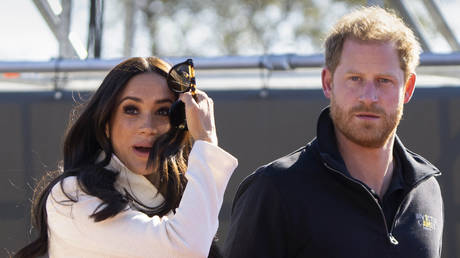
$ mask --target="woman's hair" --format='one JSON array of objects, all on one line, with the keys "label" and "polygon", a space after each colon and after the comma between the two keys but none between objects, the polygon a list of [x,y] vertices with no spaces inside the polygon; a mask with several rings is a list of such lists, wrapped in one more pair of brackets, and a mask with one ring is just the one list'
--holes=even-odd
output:
[{"label": "woman's hair", "polygon": [[[47,173],[35,189],[32,206],[32,222],[38,233],[38,238],[18,252],[14,257],[36,257],[46,254],[48,249],[48,230],[46,204],[47,199],[54,185],[61,181],[61,188],[64,192],[62,181],[68,176],[76,176],[79,184],[83,191],[102,200],[101,204],[90,217],[98,222],[114,216],[124,209],[132,202],[138,202],[131,196],[122,194],[113,187],[119,173],[104,168],[110,163],[113,152],[113,147],[105,132],[117,105],[117,99],[131,78],[141,73],[156,73],[166,78],[171,66],[159,58],[153,57],[144,58],[136,57],[122,62],[112,69],[104,79],[101,85],[86,104],[75,108],[71,114],[71,122],[65,136],[63,148],[63,167],[57,171]],[[161,216],[178,207],[183,192],[186,184],[185,173],[192,143],[191,137],[188,132],[171,126],[171,130],[157,138],[151,151],[148,163],[149,167],[159,178],[157,187],[165,198],[165,202],[158,207],[146,207],[141,211],[150,216],[157,215]],[[76,202],[76,198],[66,194],[71,201]],[[103,151],[103,160],[97,159]]]},{"label": "woman's hair", "polygon": [[353,39],[361,41],[378,42],[390,42],[394,43],[399,59],[401,69],[404,71],[405,79],[407,79],[411,73],[415,73],[415,69],[419,62],[419,57],[421,50],[420,45],[411,29],[406,26],[403,21],[392,12],[381,8],[373,6],[374,7],[363,7],[341,18],[335,25],[329,33],[325,42],[325,66],[333,73],[340,62],[343,46],[346,39]]}]

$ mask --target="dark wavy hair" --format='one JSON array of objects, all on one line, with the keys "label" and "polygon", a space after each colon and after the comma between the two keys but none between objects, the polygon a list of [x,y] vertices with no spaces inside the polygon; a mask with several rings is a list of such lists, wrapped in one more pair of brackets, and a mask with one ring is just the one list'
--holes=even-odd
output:
[{"label": "dark wavy hair", "polygon": [[[53,186],[70,176],[76,176],[80,187],[88,194],[97,197],[103,201],[91,216],[96,223],[114,216],[123,210],[132,202],[137,202],[132,196],[126,195],[117,191],[114,186],[118,173],[104,168],[109,163],[113,153],[113,146],[105,134],[106,126],[110,124],[111,117],[115,110],[117,103],[117,99],[131,78],[141,73],[156,73],[166,78],[171,66],[164,61],[156,57],[141,58],[137,57],[128,59],[114,67],[105,78],[100,86],[87,103],[76,107],[71,113],[71,122],[65,135],[63,149],[63,166],[56,171],[48,172],[35,188],[31,212],[33,225],[38,233],[38,238],[17,252],[14,257],[38,257],[46,254],[48,250],[48,231],[46,202]],[[165,202],[158,207],[146,207],[141,211],[150,216],[157,215],[161,216],[178,207],[186,184],[185,172],[187,167],[187,163],[192,144],[192,139],[188,132],[171,126],[170,130],[156,140],[149,156],[148,166],[159,178],[157,187],[165,198]],[[106,154],[104,159],[100,161],[97,158],[102,151]],[[68,195],[69,200],[76,202],[75,198]]]}]

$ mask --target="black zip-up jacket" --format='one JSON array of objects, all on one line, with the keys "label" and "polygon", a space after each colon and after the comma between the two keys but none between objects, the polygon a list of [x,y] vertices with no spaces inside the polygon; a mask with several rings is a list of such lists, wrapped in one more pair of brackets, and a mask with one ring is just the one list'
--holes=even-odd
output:
[{"label": "black zip-up jacket", "polygon": [[400,162],[401,169],[407,188],[389,227],[379,201],[363,183],[351,177],[337,148],[333,125],[327,108],[321,114],[318,123],[317,138],[304,147],[261,168],[246,178],[240,185],[233,203],[231,223],[224,249],[224,257],[231,258],[308,257],[327,258],[331,257],[370,258],[382,257],[395,258],[416,258],[441,257],[443,224],[443,203],[439,185],[434,177],[440,175],[439,170],[420,156],[406,149],[396,136],[394,146],[394,154]]}]

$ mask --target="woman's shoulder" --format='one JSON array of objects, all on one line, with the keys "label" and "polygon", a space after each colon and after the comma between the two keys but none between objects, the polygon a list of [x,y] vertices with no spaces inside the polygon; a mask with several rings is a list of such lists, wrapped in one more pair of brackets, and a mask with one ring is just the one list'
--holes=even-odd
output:
[{"label": "woman's shoulder", "polygon": [[90,195],[83,190],[76,176],[68,176],[57,182],[52,188],[46,200],[46,207],[49,218],[62,218],[62,216],[72,218],[76,218],[82,216],[86,218],[92,214],[103,203],[97,196]]},{"label": "woman's shoulder", "polygon": [[56,197],[60,197],[57,199],[62,199],[77,198],[80,194],[84,193],[81,188],[78,182],[78,180],[76,176],[69,176],[62,179],[55,184],[52,188],[50,194],[50,196]]},{"label": "woman's shoulder", "polygon": [[50,192],[47,198],[47,209],[49,210],[54,208],[60,210],[65,207],[69,207],[73,206],[73,204],[86,199],[91,198],[97,198],[87,194],[87,193],[83,191],[76,176],[69,176],[60,180],[52,187]]}]

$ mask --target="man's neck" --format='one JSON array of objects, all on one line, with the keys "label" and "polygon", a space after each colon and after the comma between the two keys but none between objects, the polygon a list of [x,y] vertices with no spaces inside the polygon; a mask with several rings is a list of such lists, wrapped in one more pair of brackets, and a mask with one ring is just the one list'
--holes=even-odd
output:
[{"label": "man's neck", "polygon": [[339,132],[336,132],[336,136],[339,150],[343,158],[347,168],[352,177],[361,181],[372,189],[382,198],[390,184],[393,172],[393,163],[394,165],[393,157],[394,133],[382,147],[378,148],[370,148],[361,146],[351,141]]}]

